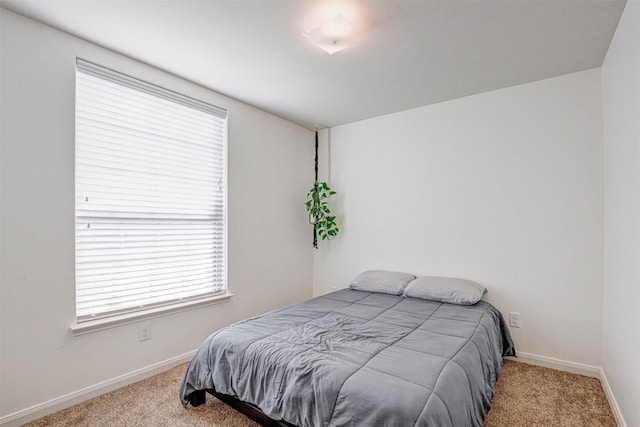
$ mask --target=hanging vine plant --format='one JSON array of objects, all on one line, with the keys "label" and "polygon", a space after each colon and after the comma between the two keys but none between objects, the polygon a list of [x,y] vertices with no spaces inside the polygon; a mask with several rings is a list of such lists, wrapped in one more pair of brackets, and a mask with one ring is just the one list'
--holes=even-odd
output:
[{"label": "hanging vine plant", "polygon": [[309,221],[313,226],[313,247],[317,249],[317,237],[319,234],[322,240],[331,239],[337,235],[339,230],[336,224],[336,216],[332,214],[328,205],[326,199],[337,193],[331,189],[326,182],[318,180],[318,130],[316,126],[315,133],[315,178],[313,187],[307,194],[307,201],[304,203],[309,214]]},{"label": "hanging vine plant", "polygon": [[330,239],[336,236],[339,230],[335,221],[337,217],[332,214],[326,200],[329,197],[337,193],[329,188],[326,182],[315,181],[313,186],[307,195],[306,207],[309,214],[309,221],[314,227],[314,247],[317,248],[317,238],[316,231],[322,240]]}]

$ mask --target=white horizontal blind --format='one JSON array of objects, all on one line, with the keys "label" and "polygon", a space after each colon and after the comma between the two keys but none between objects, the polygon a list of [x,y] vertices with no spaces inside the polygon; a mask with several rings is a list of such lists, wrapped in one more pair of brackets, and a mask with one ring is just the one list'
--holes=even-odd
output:
[{"label": "white horizontal blind", "polygon": [[226,235],[226,111],[218,108],[78,59],[76,78],[76,210],[76,314],[78,322],[213,295],[225,291]]}]

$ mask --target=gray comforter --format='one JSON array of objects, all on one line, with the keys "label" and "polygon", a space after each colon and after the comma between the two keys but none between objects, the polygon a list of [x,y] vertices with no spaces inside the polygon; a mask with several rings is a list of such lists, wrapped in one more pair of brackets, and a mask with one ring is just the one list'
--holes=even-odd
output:
[{"label": "gray comforter", "polygon": [[504,355],[516,355],[501,313],[484,301],[472,306],[460,306],[413,298],[345,289],[234,324],[215,333],[206,339],[194,357],[184,377],[180,392],[183,405],[188,406],[190,395],[197,390],[213,390],[255,405],[271,418],[300,426],[481,426],[494,394]]}]

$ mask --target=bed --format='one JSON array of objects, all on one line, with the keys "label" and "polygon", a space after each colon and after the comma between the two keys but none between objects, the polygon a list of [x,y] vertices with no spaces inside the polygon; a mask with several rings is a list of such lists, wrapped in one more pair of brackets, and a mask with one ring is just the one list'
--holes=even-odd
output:
[{"label": "bed", "polygon": [[380,291],[379,287],[353,286],[233,324],[214,333],[205,340],[190,363],[181,385],[180,396],[184,406],[203,404],[205,392],[247,404],[270,418],[292,426],[482,426],[502,367],[502,357],[516,354],[502,314],[485,300],[463,305],[411,296],[406,283],[393,292]]}]

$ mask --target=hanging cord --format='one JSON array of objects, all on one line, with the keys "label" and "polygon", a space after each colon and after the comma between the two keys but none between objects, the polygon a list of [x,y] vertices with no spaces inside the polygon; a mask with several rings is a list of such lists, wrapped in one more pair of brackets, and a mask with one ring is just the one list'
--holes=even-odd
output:
[{"label": "hanging cord", "polygon": [[[315,131],[315,171],[314,190],[317,195],[318,191],[318,129],[316,124]],[[318,248],[317,243],[317,234],[315,221],[314,220],[313,229],[313,247],[317,249]]]},{"label": "hanging cord", "polygon": [[315,132],[315,179],[314,183],[318,181],[318,129],[316,125]]}]

